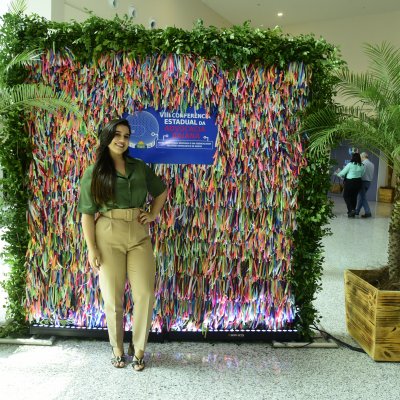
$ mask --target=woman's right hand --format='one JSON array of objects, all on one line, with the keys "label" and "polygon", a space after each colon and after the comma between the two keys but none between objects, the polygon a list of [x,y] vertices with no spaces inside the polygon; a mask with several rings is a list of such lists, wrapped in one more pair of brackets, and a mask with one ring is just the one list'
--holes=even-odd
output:
[{"label": "woman's right hand", "polygon": [[90,264],[95,273],[98,273],[100,269],[101,265],[101,255],[98,249],[96,247],[95,249],[89,250],[88,256]]}]

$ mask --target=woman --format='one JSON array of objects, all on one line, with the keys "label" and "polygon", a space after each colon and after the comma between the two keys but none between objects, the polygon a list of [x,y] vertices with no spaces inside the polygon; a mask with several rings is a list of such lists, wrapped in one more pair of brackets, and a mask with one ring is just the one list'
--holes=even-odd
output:
[{"label": "woman", "polygon": [[[94,271],[99,273],[99,282],[104,303],[110,342],[113,352],[112,365],[119,369],[126,365],[123,346],[123,301],[126,275],[130,282],[134,304],[134,326],[131,343],[127,353],[133,356],[133,368],[137,371],[143,370],[145,366],[143,358],[151,322],[154,299],[155,261],[147,225],[156,219],[167,197],[166,186],[142,160],[132,158],[128,156],[130,129],[129,123],[123,119],[110,121],[100,133],[96,164],[88,167],[81,180],[81,191],[78,209],[82,214],[82,227],[88,250],[89,262]],[[143,210],[148,191],[153,198],[149,211]],[[99,217],[96,222],[94,216],[99,212]]]},{"label": "woman", "polygon": [[337,175],[342,178],[344,178],[344,184],[343,197],[346,203],[348,212],[347,213],[349,218],[354,218],[356,214],[355,210],[357,205],[357,197],[362,185],[362,181],[361,178],[364,172],[365,168],[361,161],[360,153],[353,153],[350,161]]}]

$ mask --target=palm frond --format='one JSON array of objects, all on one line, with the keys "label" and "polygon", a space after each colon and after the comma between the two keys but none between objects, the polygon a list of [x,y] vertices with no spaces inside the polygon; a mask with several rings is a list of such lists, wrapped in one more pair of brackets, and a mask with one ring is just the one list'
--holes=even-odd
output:
[{"label": "palm frond", "polygon": [[[373,116],[369,115],[360,107],[347,107],[335,105],[318,111],[308,116],[302,123],[302,130],[307,132],[310,138],[309,151],[317,155],[321,155],[344,140],[347,140],[356,145],[368,148],[371,152],[382,151],[391,159],[392,157],[387,150],[393,148],[393,132],[383,130],[380,124],[380,120]],[[396,119],[400,117],[396,115]]]},{"label": "palm frond", "polygon": [[332,106],[318,111],[310,115],[305,119],[303,120],[301,130],[309,136],[310,140],[310,144],[309,148],[311,153],[315,153],[319,156],[335,144],[338,139],[339,141],[338,133],[336,126],[339,122],[338,117],[339,119],[338,107]]},{"label": "palm frond", "polygon": [[13,0],[9,5],[9,12],[10,12],[17,15],[22,14],[27,8],[27,0]]},{"label": "palm frond", "polygon": [[384,42],[380,45],[375,45],[365,44],[364,47],[365,54],[368,56],[370,61],[369,68],[375,80],[382,83],[391,92],[396,94],[398,100],[400,97],[400,49],[395,48],[386,42]]},{"label": "palm frond", "polygon": [[367,89],[371,86],[371,76],[367,74],[361,74],[357,75],[351,72],[347,68],[343,68],[345,69],[340,70],[335,74],[338,79],[337,85],[339,92],[344,98],[348,98],[352,99],[356,102],[360,100],[370,100],[366,94]]},{"label": "palm frond", "polygon": [[40,108],[51,112],[55,112],[61,108],[76,115],[77,117],[81,118],[81,113],[77,105],[72,102],[70,96],[63,92],[56,92],[50,86],[31,84],[23,84],[2,90],[2,96],[0,102],[3,112],[6,112],[15,107],[21,106],[25,108]]},{"label": "palm frond", "polygon": [[348,69],[344,69],[335,73],[338,80],[337,86],[339,94],[343,96],[344,99],[353,101],[354,105],[358,103],[362,104],[365,108],[365,110],[384,108],[396,102],[398,99],[397,93],[393,93],[390,88],[386,84],[376,80],[371,73],[359,74],[351,73]]},{"label": "palm frond", "polygon": [[310,133],[310,139],[312,140],[311,144],[309,148],[310,153],[315,155],[320,156],[324,154],[337,144],[343,137],[341,131],[335,128],[327,128],[316,131]]},{"label": "palm frond", "polygon": [[27,50],[21,53],[16,56],[6,65],[5,70],[6,71],[10,70],[12,68],[17,65],[27,66],[28,65],[36,61],[40,61],[40,57],[42,53],[42,52],[36,49],[34,50]]},{"label": "palm frond", "polygon": [[399,145],[395,147],[391,154],[391,157],[393,161],[393,167],[397,175],[400,173],[400,145]]}]

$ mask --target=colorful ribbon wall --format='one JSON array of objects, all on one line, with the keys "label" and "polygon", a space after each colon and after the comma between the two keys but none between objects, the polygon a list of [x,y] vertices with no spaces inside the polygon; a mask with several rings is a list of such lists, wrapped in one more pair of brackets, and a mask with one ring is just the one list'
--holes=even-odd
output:
[{"label": "colorful ribbon wall", "polygon": [[[46,83],[64,90],[77,100],[84,110],[86,127],[70,115],[39,113],[30,115],[29,128],[33,152],[30,174],[32,197],[29,207],[29,226],[31,238],[27,254],[27,310],[30,321],[60,325],[72,324],[92,328],[106,326],[97,280],[89,268],[77,206],[80,179],[86,167],[94,162],[97,129],[113,116],[151,106],[157,109],[184,110],[189,105],[203,107],[210,113],[217,112],[218,144],[214,165],[156,165],[155,170],[168,183],[169,194],[159,222],[151,227],[157,262],[156,295],[153,323],[153,330],[242,329],[246,328],[283,329],[292,326],[295,316],[295,303],[287,277],[292,265],[292,232],[296,229],[297,181],[300,169],[305,165],[302,146],[297,132],[298,122],[297,112],[303,109],[307,101],[309,72],[303,64],[293,63],[281,70],[275,67],[249,66],[234,73],[221,70],[215,62],[190,56],[169,55],[134,59],[125,54],[104,55],[95,65],[82,65],[75,62],[72,56],[49,53],[31,72],[32,80]],[[132,322],[132,301],[127,290],[126,297],[125,329],[130,329]]]}]

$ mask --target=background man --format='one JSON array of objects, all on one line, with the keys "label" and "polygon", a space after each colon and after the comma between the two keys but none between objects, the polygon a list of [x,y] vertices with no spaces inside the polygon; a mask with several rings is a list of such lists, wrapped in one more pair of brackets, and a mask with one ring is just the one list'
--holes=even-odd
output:
[{"label": "background man", "polygon": [[366,198],[366,193],[369,188],[374,175],[374,165],[368,158],[368,154],[364,151],[361,155],[361,160],[365,167],[365,171],[362,177],[362,186],[360,191],[358,195],[358,200],[356,210],[356,215],[359,215],[361,208],[364,208],[364,214],[360,216],[363,218],[367,218],[371,217],[371,211],[368,202]]}]

